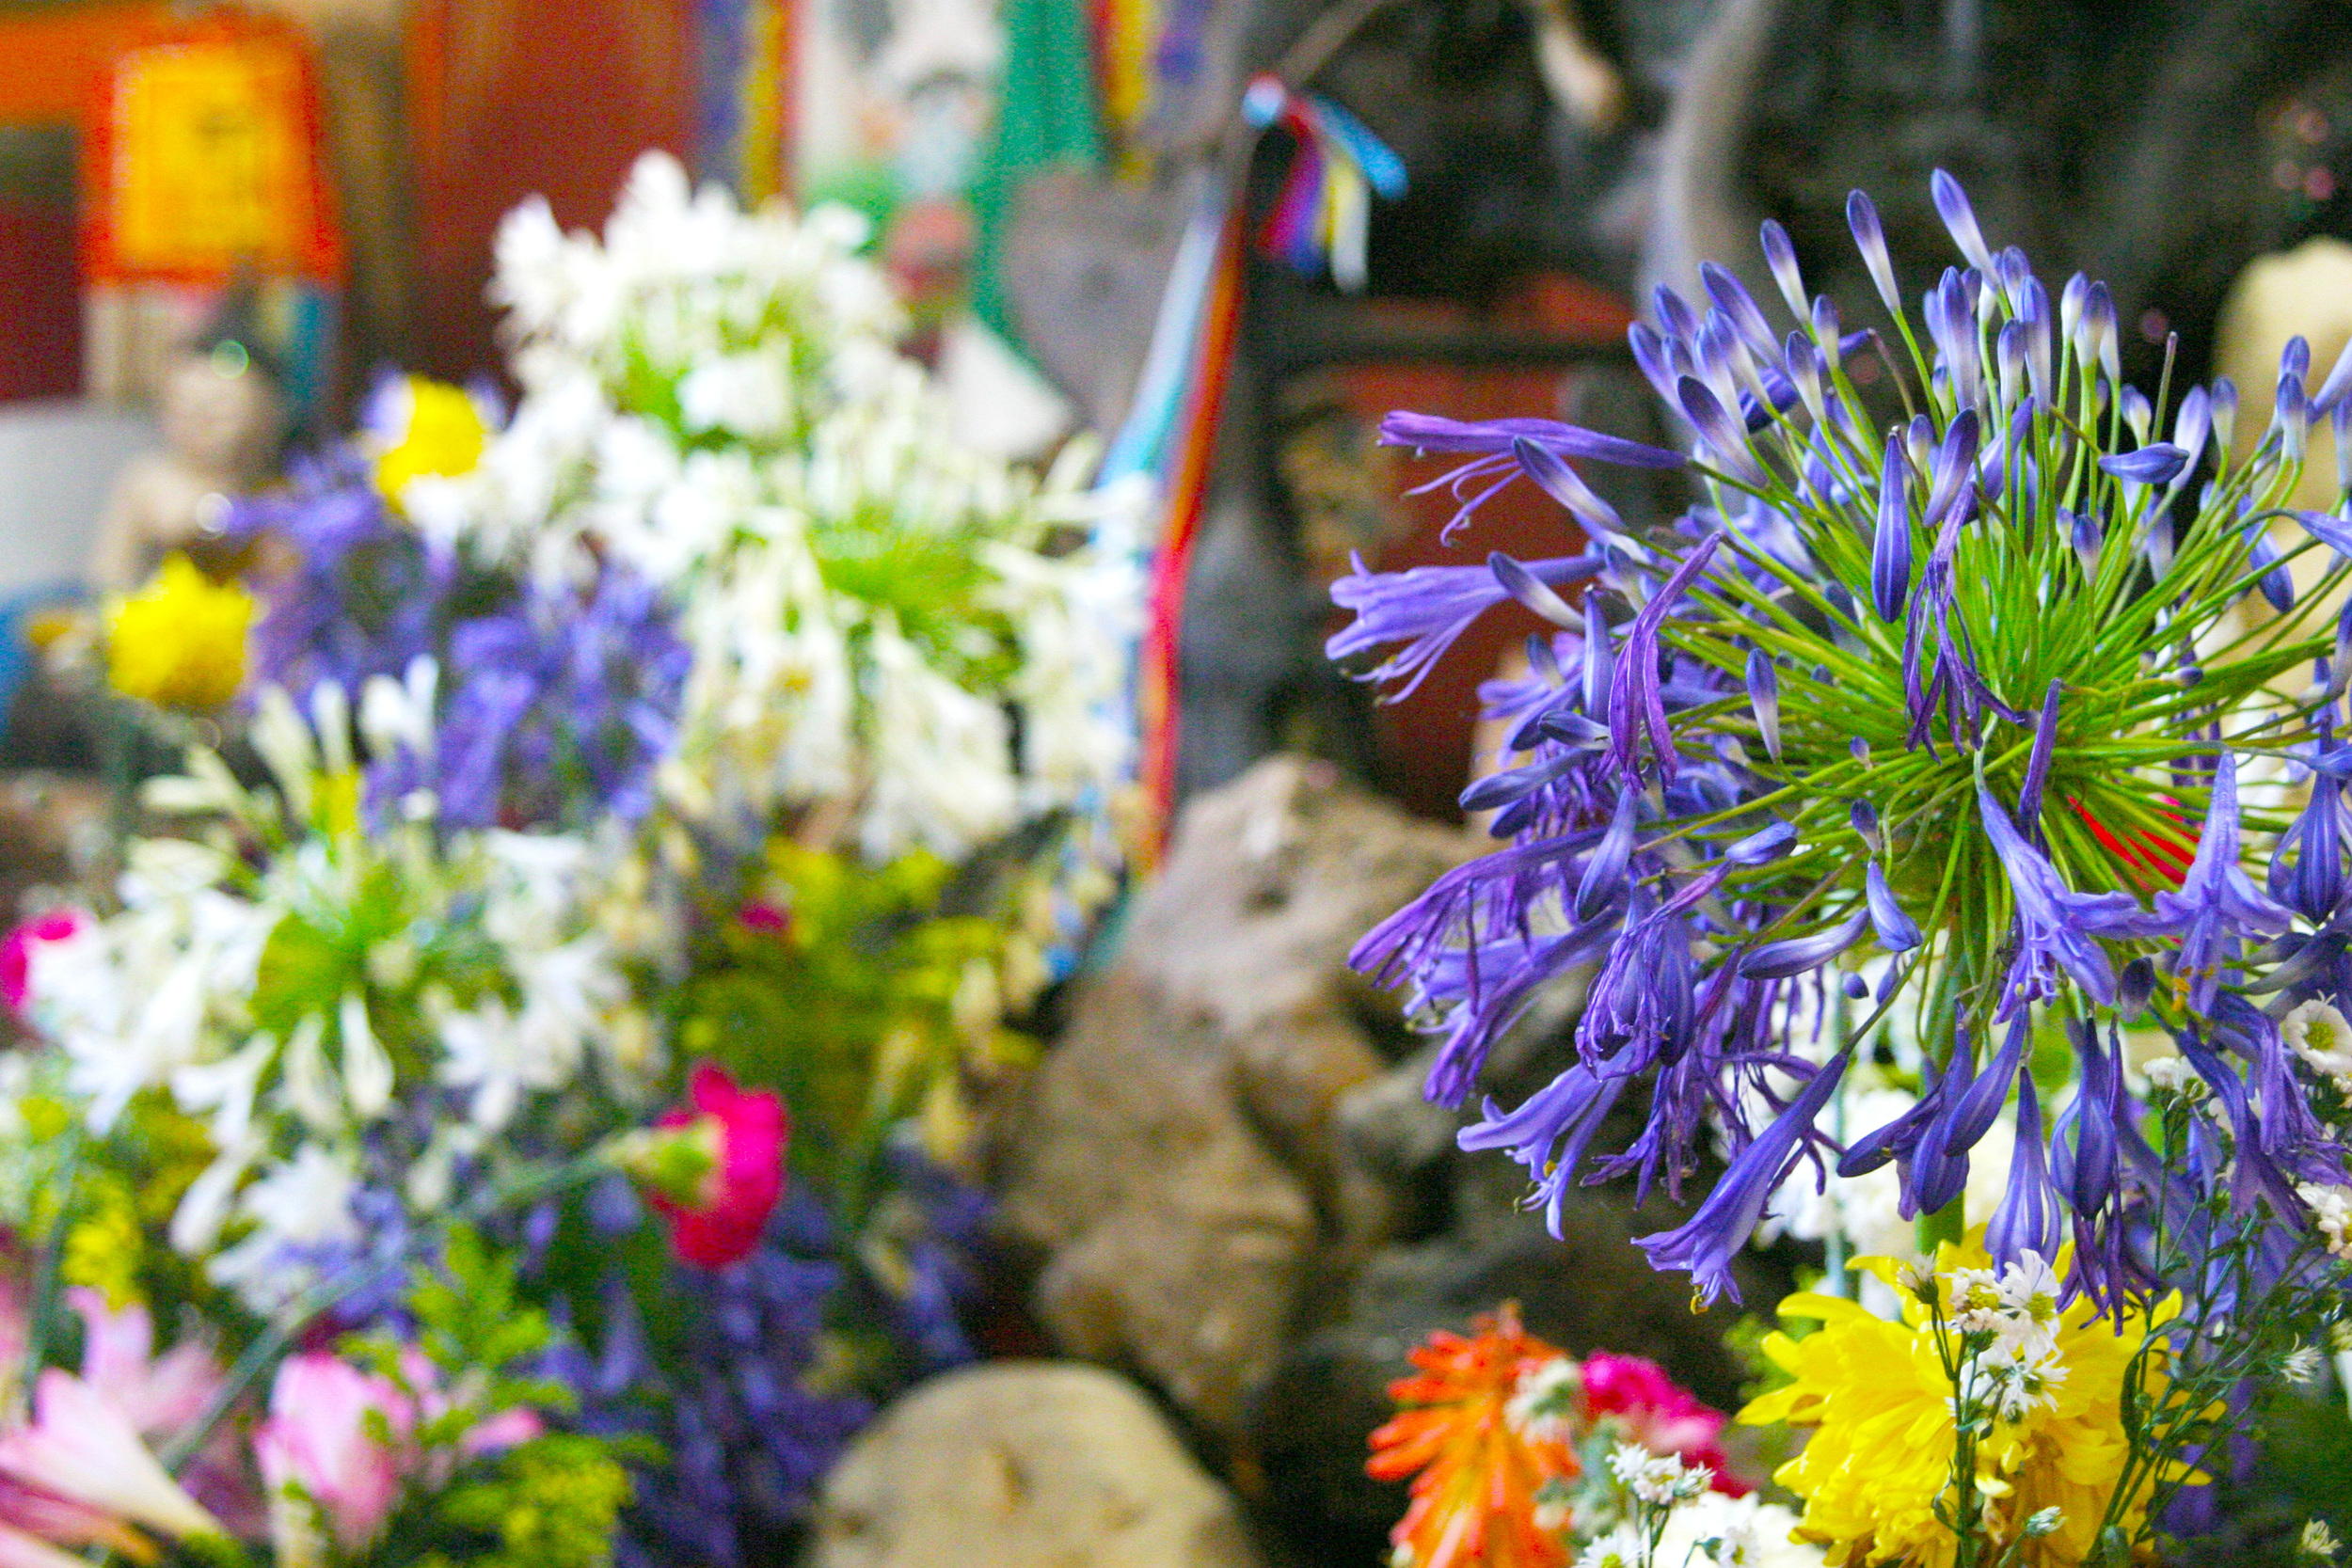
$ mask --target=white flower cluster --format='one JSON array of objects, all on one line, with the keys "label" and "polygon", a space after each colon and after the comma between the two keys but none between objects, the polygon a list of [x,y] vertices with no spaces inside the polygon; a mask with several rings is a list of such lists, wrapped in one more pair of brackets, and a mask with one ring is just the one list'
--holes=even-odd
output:
[{"label": "white flower cluster", "polygon": [[1963,1334],[1985,1340],[1964,1362],[1954,1405],[1956,1418],[1965,1421],[1986,1417],[2014,1424],[2036,1408],[2056,1408],[2056,1391],[2069,1374],[2057,1343],[2061,1286],[2050,1262],[2030,1250],[2000,1271],[1963,1268],[1945,1278],[1952,1326]]},{"label": "white flower cluster", "polygon": [[2352,1262],[2352,1186],[2311,1183],[2297,1185],[2297,1196],[2312,1208],[2314,1227],[2325,1240],[2332,1256]]},{"label": "white flower cluster", "polygon": [[[425,1212],[448,1200],[453,1162],[483,1152],[532,1097],[568,1088],[596,1062],[602,1087],[627,1101],[644,1092],[660,1065],[657,1030],[634,1005],[623,967],[628,939],[601,918],[600,899],[628,884],[612,863],[620,851],[572,835],[488,832],[437,842],[424,823],[361,832],[344,701],[327,686],[314,701],[322,746],[281,690],[264,692],[254,734],[278,780],[278,794],[246,791],[211,752],[192,752],[190,774],[151,785],[151,805],[210,816],[275,851],[254,871],[231,833],[134,841],[120,886],[121,911],[31,951],[27,1009],[59,1052],[93,1131],[107,1132],[139,1093],[157,1090],[205,1126],[216,1157],[182,1199],[169,1231],[176,1248],[210,1261],[215,1279],[265,1310],[308,1282],[285,1252],[358,1240],[350,1204],[367,1135],[438,1101],[446,1104],[405,1174],[408,1202]],[[249,1235],[214,1257],[225,1233],[249,1221]]]},{"label": "white flower cluster", "polygon": [[651,152],[638,162],[601,238],[560,233],[544,201],[524,204],[501,226],[494,294],[510,309],[521,404],[470,475],[412,483],[404,499],[417,520],[485,559],[553,578],[579,577],[614,560],[670,593],[692,655],[677,751],[660,780],[671,807],[703,827],[757,832],[780,808],[837,817],[870,859],[921,847],[954,859],[1040,812],[1100,799],[1123,777],[1129,751],[1120,700],[1138,590],[1127,558],[1081,544],[1099,509],[1080,495],[1084,452],[1040,483],[951,439],[946,408],[923,370],[891,346],[898,317],[879,271],[857,256],[865,224],[845,210],[743,212],[719,188],[693,192],[675,160]]},{"label": "white flower cluster", "polygon": [[1737,1498],[1708,1490],[1673,1507],[1652,1550],[1645,1532],[1632,1523],[1621,1524],[1588,1545],[1577,1558],[1577,1568],[1821,1568],[1823,1549],[1792,1539],[1798,1517],[1785,1507],[1764,1501],[1755,1495]]},{"label": "white flower cluster", "polygon": [[1504,1412],[1505,1424],[1528,1442],[1572,1443],[1582,1402],[1582,1371],[1580,1363],[1567,1355],[1556,1355],[1519,1374]]},{"label": "white flower cluster", "polygon": [[1619,1443],[1612,1449],[1607,1462],[1612,1475],[1642,1503],[1663,1508],[1696,1497],[1708,1489],[1714,1474],[1709,1466],[1686,1463],[1678,1454],[1660,1454],[1635,1444]]}]

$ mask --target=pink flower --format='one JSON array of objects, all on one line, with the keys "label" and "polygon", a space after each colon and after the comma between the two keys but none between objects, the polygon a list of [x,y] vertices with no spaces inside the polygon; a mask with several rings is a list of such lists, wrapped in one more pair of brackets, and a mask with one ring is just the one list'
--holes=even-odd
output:
[{"label": "pink flower", "polygon": [[52,1368],[41,1372],[35,1388],[35,1421],[0,1435],[0,1470],[22,1484],[176,1537],[224,1533],[218,1522],[178,1485],[146,1447],[131,1419],[82,1379]]},{"label": "pink flower", "polygon": [[23,1017],[28,997],[32,956],[37,946],[66,941],[88,927],[92,921],[87,913],[70,907],[55,910],[16,926],[0,942],[0,1000],[18,1017]]},{"label": "pink flower", "polygon": [[658,1185],[647,1188],[647,1200],[671,1222],[673,1248],[684,1262],[707,1269],[723,1268],[755,1251],[768,1218],[782,1195],[788,1121],[781,1099],[771,1091],[744,1092],[718,1065],[705,1060],[694,1067],[689,1084],[690,1105],[666,1112],[656,1123],[659,1129],[693,1134],[704,1153],[690,1199]]},{"label": "pink flower", "polygon": [[1719,1440],[1727,1418],[1724,1413],[1705,1404],[1677,1384],[1659,1365],[1643,1357],[1597,1353],[1583,1361],[1582,1375],[1587,1412],[1595,1421],[1612,1418],[1624,1429],[1625,1439],[1661,1455],[1677,1454],[1689,1463],[1708,1465],[1713,1473],[1712,1490],[1733,1497],[1743,1497],[1752,1489],[1732,1475]]},{"label": "pink flower", "polygon": [[[389,1379],[361,1371],[330,1354],[306,1352],[282,1362],[271,1392],[268,1418],[255,1435],[255,1451],[275,1505],[283,1506],[290,1487],[312,1504],[345,1553],[357,1553],[373,1541],[393,1510],[410,1457],[404,1449],[418,1417],[414,1402]],[[395,1446],[385,1448],[369,1431],[368,1414],[379,1412]]]},{"label": "pink flower", "polygon": [[[85,1322],[82,1380],[150,1441],[174,1436],[198,1419],[221,1386],[222,1372],[207,1346],[186,1340],[159,1358],[152,1357],[152,1328],[148,1309],[135,1302],[118,1311],[109,1309],[101,1291],[74,1287],[65,1296]],[[222,1422],[182,1472],[186,1489],[234,1533],[246,1534],[261,1527],[262,1515],[235,1430]],[[0,1346],[8,1343],[5,1314],[0,1314]],[[22,1357],[22,1331],[16,1335],[14,1354]]]},{"label": "pink flower", "polygon": [[788,911],[763,900],[754,900],[743,905],[737,911],[737,921],[747,931],[765,936],[783,937],[790,932],[791,917]]}]

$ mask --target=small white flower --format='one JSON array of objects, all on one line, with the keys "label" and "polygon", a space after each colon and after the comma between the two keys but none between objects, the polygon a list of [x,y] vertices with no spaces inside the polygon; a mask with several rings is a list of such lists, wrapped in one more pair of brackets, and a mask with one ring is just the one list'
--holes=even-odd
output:
[{"label": "small white flower", "polygon": [[2328,999],[2314,999],[2297,1006],[2280,1021],[2280,1031],[2287,1045],[2318,1074],[2332,1081],[2341,1092],[2352,1096],[2352,1022]]},{"label": "small white flower", "polygon": [[2321,1354],[2315,1345],[2300,1345],[2282,1359],[2281,1375],[2289,1381],[2299,1386],[2310,1386],[2317,1381],[2322,1363]]},{"label": "small white flower", "polygon": [[2063,1510],[2055,1505],[2043,1509],[2028,1516],[2023,1526],[2023,1532],[2027,1538],[2040,1539],[2053,1534],[2064,1525]]},{"label": "small white flower", "polygon": [[1581,1368],[1573,1358],[1560,1354],[1520,1374],[1505,1408],[1505,1422],[1528,1441],[1564,1443],[1574,1440],[1574,1422],[1582,1388]]},{"label": "small white flower", "polygon": [[2140,1070],[2153,1091],[2164,1094],[2176,1094],[2193,1102],[2205,1097],[2209,1087],[2188,1062],[2179,1055],[2164,1055],[2153,1058],[2141,1065]]},{"label": "small white flower", "polygon": [[1612,1474],[1642,1502],[1661,1508],[1693,1497],[1707,1489],[1712,1479],[1711,1468],[1703,1465],[1689,1465],[1677,1454],[1656,1454],[1634,1444],[1617,1444],[1607,1458]]},{"label": "small white flower", "polygon": [[2297,1196],[2312,1210],[2314,1227],[2326,1240],[2329,1252],[2339,1259],[2352,1259],[2352,1186],[2303,1182],[2296,1187]]},{"label": "small white flower", "polygon": [[2306,1523],[2298,1541],[2299,1549],[2310,1558],[2322,1562],[2334,1562],[2341,1552],[2340,1543],[2325,1521],[2313,1519]]}]

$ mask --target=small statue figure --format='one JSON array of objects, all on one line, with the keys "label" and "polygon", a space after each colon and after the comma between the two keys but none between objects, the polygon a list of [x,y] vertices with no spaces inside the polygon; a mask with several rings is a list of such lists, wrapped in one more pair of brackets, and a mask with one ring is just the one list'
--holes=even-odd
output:
[{"label": "small statue figure", "polygon": [[246,549],[221,535],[230,498],[257,487],[275,472],[285,433],[285,408],[275,366],[252,338],[249,303],[232,294],[213,325],[176,356],[162,379],[158,409],[164,450],[135,459],[119,480],[102,520],[91,572],[93,586],[102,595],[128,593],[149,578],[166,554],[183,552],[216,578],[235,574]]}]

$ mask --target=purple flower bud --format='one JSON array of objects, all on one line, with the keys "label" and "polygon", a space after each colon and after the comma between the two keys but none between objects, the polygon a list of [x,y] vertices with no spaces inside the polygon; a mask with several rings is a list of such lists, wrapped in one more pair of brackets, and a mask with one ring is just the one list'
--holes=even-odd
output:
[{"label": "purple flower bud", "polygon": [[1668,343],[1647,324],[1636,320],[1628,328],[1629,345],[1637,366],[1661,401],[1671,405],[1675,403],[1675,386],[1680,372],[1675,369],[1670,356]]},{"label": "purple flower bud", "polygon": [[1768,266],[1792,315],[1799,321],[1806,320],[1808,310],[1802,277],[1790,240],[1785,228],[1775,220],[1766,219],[1761,226],[1760,243]]},{"label": "purple flower bud", "polygon": [[1841,983],[1844,993],[1849,999],[1857,1002],[1867,999],[1870,993],[1869,984],[1861,974],[1850,973],[1845,974]]},{"label": "purple flower bud", "polygon": [[1850,737],[1848,745],[1850,755],[1866,767],[1869,765],[1870,751],[1868,743],[1864,737],[1857,736]]},{"label": "purple flower bud", "polygon": [[1840,315],[1834,301],[1825,294],[1815,297],[1810,315],[1814,340],[1825,355],[1835,352],[1840,364],[1877,337],[1874,332],[1856,333],[1851,340],[1840,336]]},{"label": "purple flower bud", "polygon": [[1661,330],[1668,339],[1689,343],[1694,339],[1698,329],[1698,317],[1676,291],[1661,283],[1653,292],[1654,311]]},{"label": "purple flower bud", "polygon": [[2193,388],[2184,397],[2176,413],[2171,442],[2188,454],[2192,467],[2201,455],[2211,431],[2211,409],[2209,393],[2202,388]]},{"label": "purple flower bud", "polygon": [[1999,403],[2004,409],[2018,406],[2021,395],[2026,388],[2026,328],[2023,323],[2013,319],[2002,326],[1996,338],[1995,357]]},{"label": "purple flower bud", "polygon": [[1923,1065],[1924,1092],[1914,1105],[1874,1131],[1851,1143],[1836,1165],[1837,1174],[1850,1180],[1881,1168],[1893,1159],[1909,1155],[1942,1108],[1934,1063],[1931,1059]]},{"label": "purple flower bud", "polygon": [[2283,456],[2290,462],[2299,463],[2305,453],[2309,413],[2300,379],[2285,375],[2279,384],[2272,428],[2281,436]]},{"label": "purple flower bud", "polygon": [[2136,442],[2144,446],[2148,441],[2153,417],[2153,409],[2147,398],[2137,388],[2126,386],[2121,393],[2121,412],[2125,425],[2133,434]]},{"label": "purple flower bud", "polygon": [[[1976,477],[1975,464],[1978,453],[1979,423],[1975,409],[1964,406],[1956,416],[1935,451],[1930,468],[1930,492],[1921,526],[1938,531],[1969,492],[1969,481]],[[1938,549],[1949,550],[1939,539]]]},{"label": "purple flower bud", "polygon": [[1969,201],[1957,180],[1944,169],[1936,168],[1931,175],[1931,187],[1933,201],[1945,225],[1963,254],[1976,268],[1988,273],[1994,271],[1994,264]]},{"label": "purple flower bud", "polygon": [[1856,800],[1850,803],[1849,816],[1850,824],[1874,854],[1883,851],[1883,846],[1879,817],[1875,809],[1867,800]]},{"label": "purple flower bud", "polygon": [[2352,559],[2352,522],[2322,512],[2296,510],[2293,515],[2307,531],[2340,555]]},{"label": "purple flower bud", "polygon": [[2166,484],[2186,467],[2189,455],[2169,443],[2160,442],[2140,448],[2133,452],[2101,457],[2098,466],[2104,472],[2130,483],[2152,485]]},{"label": "purple flower bud", "polygon": [[2145,1013],[2155,990],[2156,976],[2153,962],[2145,955],[2134,958],[2125,965],[2119,981],[2117,1009],[2124,1019],[2137,1019]]},{"label": "purple flower bud", "polygon": [[2232,447],[2235,419],[2239,405],[2239,394],[2233,380],[2226,376],[2218,376],[2213,381],[2210,399],[2210,419],[2217,451],[2225,457]]},{"label": "purple flower bud", "polygon": [[2291,379],[2296,383],[2298,394],[2303,390],[2312,359],[2310,344],[2306,338],[2299,334],[2291,336],[2282,348],[2280,364],[2280,373],[2282,380]]},{"label": "purple flower bud", "polygon": [[1850,229],[1878,293],[1890,316],[1899,321],[1903,318],[1899,293],[1879,215],[1867,195],[1859,190],[1851,192],[1846,209]]},{"label": "purple flower bud", "polygon": [[2083,309],[2083,326],[2100,367],[2110,385],[2120,385],[2120,344],[2116,309],[2106,285],[2103,282],[2093,282],[2087,293]]},{"label": "purple flower bud", "polygon": [[2328,416],[2332,432],[2336,469],[2340,495],[2352,495],[2352,396],[2339,398],[2330,409]]},{"label": "purple flower bud", "polygon": [[2264,525],[2250,522],[2244,530],[2249,547],[2248,563],[2249,569],[2260,574],[2257,582],[2261,593],[2276,612],[2283,614],[2292,610],[2295,600],[2295,589],[2291,573],[2269,538]]},{"label": "purple flower bud", "polygon": [[1799,397],[1818,426],[1827,422],[1823,361],[1818,349],[1799,334],[1790,333],[1784,347],[1790,380]]},{"label": "purple flower bud", "polygon": [[1764,864],[1780,856],[1797,837],[1795,827],[1785,821],[1777,821],[1734,843],[1724,851],[1724,858],[1737,864],[1749,866]]},{"label": "purple flower bud", "polygon": [[1527,567],[1502,551],[1489,553],[1487,566],[1501,587],[1520,604],[1547,621],[1568,630],[1582,630],[1586,619],[1531,572]]},{"label": "purple flower bud", "polygon": [[1744,978],[1762,980],[1782,979],[1814,971],[1851,947],[1869,922],[1868,911],[1862,909],[1842,922],[1803,936],[1777,940],[1749,950],[1738,960],[1737,973]]},{"label": "purple flower bud", "polygon": [[1901,618],[1908,596],[1912,575],[1912,539],[1908,492],[1908,464],[1899,437],[1890,434],[1884,450],[1871,557],[1872,604],[1882,619],[1891,624]]},{"label": "purple flower bud", "polygon": [[1777,356],[1778,348],[1773,333],[1749,292],[1733,273],[1712,261],[1703,261],[1699,267],[1703,286],[1711,304],[1724,314],[1741,341],[1762,364],[1770,364]]},{"label": "purple flower bud", "polygon": [[1613,507],[1593,491],[1564,457],[1535,441],[1521,438],[1513,440],[1510,451],[1522,472],[1572,515],[1592,539],[1611,544],[1623,536],[1624,524]]},{"label": "purple flower bud", "polygon": [[2003,1046],[1985,1070],[1954,1098],[1947,1115],[1944,1149],[1947,1155],[1969,1152],[1981,1140],[1995,1120],[2024,1066],[2024,1051],[2031,1032],[2029,1018],[2022,1015],[2010,1023]]},{"label": "purple flower bud", "polygon": [[2051,306],[2045,290],[2038,279],[2028,277],[2024,288],[2020,317],[2026,327],[2026,363],[2030,388],[2036,399],[2047,404],[2052,395],[2052,335]]},{"label": "purple flower bud", "polygon": [[1750,651],[1746,661],[1745,681],[1754,714],[1765,750],[1774,762],[1779,762],[1781,750],[1779,721],[1779,689],[1775,665],[1760,647]]},{"label": "purple flower bud", "polygon": [[1987,1248],[1995,1265],[2012,1263],[2029,1251],[2047,1260],[2056,1259],[2062,1234],[2060,1206],[2049,1174],[2038,1096],[2029,1072],[2020,1077],[2015,1143],[2007,1188],[1987,1230]]},{"label": "purple flower bud", "polygon": [[2078,339],[2078,331],[2086,300],[2090,285],[2087,276],[2077,271],[2061,291],[2058,318],[2058,336],[2088,372],[2092,357],[2084,354]]},{"label": "purple flower bud", "polygon": [[2051,763],[2058,723],[2062,679],[2053,676],[2045,691],[2044,699],[2036,720],[2035,736],[2020,794],[2017,818],[2018,826],[2026,833],[2039,841],[2042,794]]},{"label": "purple flower bud", "polygon": [[1758,491],[1769,487],[1769,480],[1750,451],[1745,431],[1706,385],[1688,375],[1678,383],[1677,390],[1680,405],[1724,471],[1735,481]]},{"label": "purple flower bud", "polygon": [[1882,867],[1874,860],[1866,871],[1866,895],[1872,927],[1881,945],[1892,952],[1902,952],[1918,946],[1922,939],[1918,927],[1894,897],[1886,882]]},{"label": "purple flower bud", "polygon": [[2017,312],[2023,310],[2023,297],[2026,285],[2032,280],[2029,261],[2021,247],[2011,245],[2004,248],[1994,259],[1994,275],[2012,311]]},{"label": "purple flower bud", "polygon": [[[2114,1193],[2118,1163],[2118,1117],[2121,1111],[2121,1070],[2118,1059],[2101,1048],[2095,1031],[2086,1023],[2070,1024],[2081,1062],[2077,1095],[2053,1137],[2054,1180],[2076,1214],[2088,1220],[2105,1207]],[[2058,1176],[2056,1158],[2062,1149],[2065,1156],[2064,1177]]]},{"label": "purple flower bud", "polygon": [[2352,341],[2348,341],[2321,387],[2310,401],[2313,415],[2331,412],[2344,403],[2347,392],[2352,392]]},{"label": "purple flower bud", "polygon": [[1597,717],[1606,713],[1613,684],[1613,645],[1612,629],[1596,606],[1587,616],[1581,674],[1585,714]]},{"label": "purple flower bud", "polygon": [[2059,526],[2067,531],[2080,562],[2086,578],[2095,578],[2098,569],[2098,560],[2103,545],[2103,532],[2095,517],[2087,514],[2077,515],[2059,508],[2057,515]]},{"label": "purple flower bud", "polygon": [[1623,789],[1610,826],[1588,861],[1576,891],[1574,911],[1579,922],[1590,922],[1626,892],[1628,867],[1636,840],[1637,812],[1640,796],[1639,786],[1629,785]]}]

